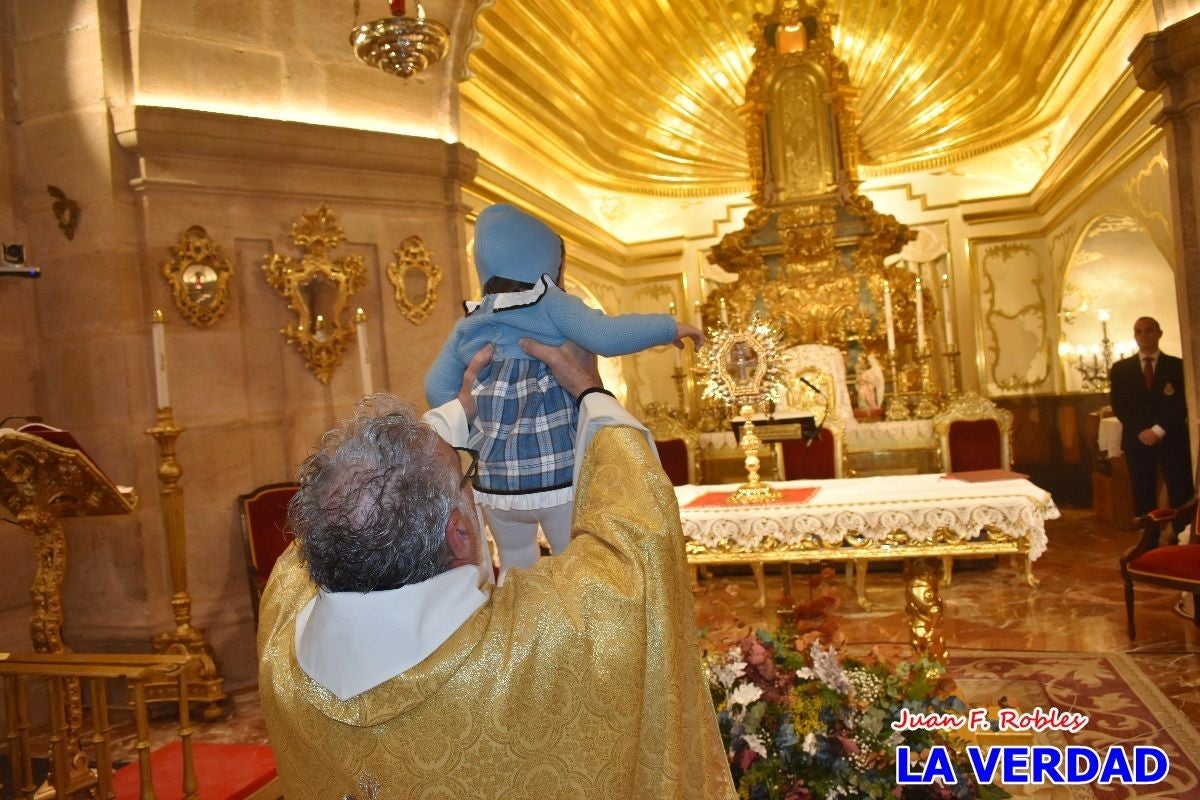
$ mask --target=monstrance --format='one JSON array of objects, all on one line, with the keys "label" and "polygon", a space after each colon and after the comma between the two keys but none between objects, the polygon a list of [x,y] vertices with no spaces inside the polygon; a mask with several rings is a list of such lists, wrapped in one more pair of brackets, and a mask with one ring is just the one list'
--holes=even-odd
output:
[{"label": "monstrance", "polygon": [[782,493],[759,479],[759,439],[755,433],[752,419],[755,409],[769,400],[777,401],[783,388],[780,334],[775,327],[755,313],[745,329],[716,328],[709,332],[710,341],[704,352],[703,369],[708,372],[703,397],[716,399],[737,409],[744,421],[740,445],[745,454],[745,465],[749,479],[729,496],[729,502],[744,504],[771,502],[779,499]]}]

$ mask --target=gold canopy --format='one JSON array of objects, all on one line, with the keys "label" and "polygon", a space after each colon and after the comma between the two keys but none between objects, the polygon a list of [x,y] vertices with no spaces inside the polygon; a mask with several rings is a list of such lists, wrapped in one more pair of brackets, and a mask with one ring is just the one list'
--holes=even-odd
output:
[{"label": "gold canopy", "polygon": [[[701,195],[744,191],[749,185],[743,123],[737,112],[751,65],[753,14],[771,11],[774,0],[625,0],[619,3],[581,3],[574,0],[523,0],[497,3],[478,18],[483,43],[470,58],[475,78],[463,85],[463,102],[474,116],[547,158],[562,173],[602,188],[654,194]],[[833,35],[838,56],[848,63],[850,84],[859,88],[863,176],[950,164],[1023,139],[1055,120],[1086,81],[1097,55],[1145,5],[1145,0],[1010,0],[832,0],[827,7],[840,18]]]}]

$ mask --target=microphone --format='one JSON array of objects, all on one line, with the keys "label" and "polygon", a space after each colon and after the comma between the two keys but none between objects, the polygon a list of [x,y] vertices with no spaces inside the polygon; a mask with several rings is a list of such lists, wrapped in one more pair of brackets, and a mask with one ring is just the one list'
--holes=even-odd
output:
[{"label": "microphone", "polygon": [[818,394],[824,395],[823,391],[803,376],[797,376],[800,381],[805,385],[811,389]]}]

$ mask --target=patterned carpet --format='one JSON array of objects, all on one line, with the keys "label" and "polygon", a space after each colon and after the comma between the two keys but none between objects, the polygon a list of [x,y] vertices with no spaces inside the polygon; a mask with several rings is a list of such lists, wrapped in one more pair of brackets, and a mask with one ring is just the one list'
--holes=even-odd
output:
[{"label": "patterned carpet", "polygon": [[1075,653],[979,651],[956,651],[952,654],[950,668],[960,694],[969,704],[988,705],[1005,696],[1009,704],[1023,711],[1037,707],[1084,712],[1091,720],[1078,734],[1053,732],[1035,735],[1035,743],[1062,746],[1070,744],[1086,745],[1102,750],[1113,745],[1157,745],[1167,753],[1171,763],[1167,780],[1151,786],[1006,787],[1014,796],[1079,800],[1122,800],[1126,798],[1173,800],[1200,797],[1200,735],[1181,711],[1159,689],[1127,655],[1118,653]]}]

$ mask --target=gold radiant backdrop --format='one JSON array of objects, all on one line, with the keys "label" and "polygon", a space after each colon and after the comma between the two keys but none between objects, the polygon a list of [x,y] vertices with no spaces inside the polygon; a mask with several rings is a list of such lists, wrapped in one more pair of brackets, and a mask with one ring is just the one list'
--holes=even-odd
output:
[{"label": "gold radiant backdrop", "polygon": [[[463,84],[463,102],[486,124],[509,132],[570,176],[603,188],[654,194],[693,195],[743,192],[749,185],[743,122],[737,114],[750,68],[752,15],[772,10],[774,0],[624,0],[618,3],[580,3],[575,0],[500,0],[479,17],[483,44],[470,59],[475,78]],[[1148,0],[1009,0],[833,0],[827,7],[841,16],[833,37],[859,95],[864,176],[947,164],[1009,144],[1037,132],[1061,113],[1064,103],[1087,79],[1096,49],[1115,37]]]}]

